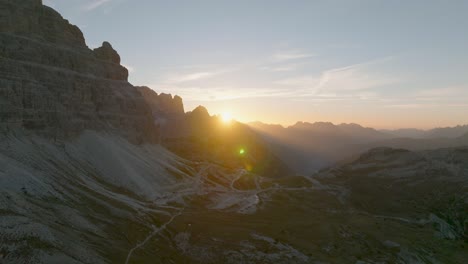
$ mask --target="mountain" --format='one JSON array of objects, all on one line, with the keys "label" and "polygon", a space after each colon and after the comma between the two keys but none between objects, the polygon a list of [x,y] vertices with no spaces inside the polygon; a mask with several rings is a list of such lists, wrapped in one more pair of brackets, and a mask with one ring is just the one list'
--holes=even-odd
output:
[{"label": "mountain", "polygon": [[[101,47],[91,50],[87,47],[81,31],[64,19],[54,10],[41,4],[41,1],[27,1],[20,4],[12,1],[2,1],[2,10],[9,11],[3,17],[0,39],[2,46],[0,68],[2,106],[0,110],[3,130],[25,129],[55,139],[68,139],[78,136],[85,130],[111,131],[139,144],[146,142],[155,143],[160,142],[162,134],[174,136],[179,133],[192,138],[200,138],[206,135],[192,135],[188,132],[170,126],[166,129],[166,123],[176,123],[179,128],[190,127],[190,121],[185,116],[182,99],[177,96],[158,94],[147,87],[134,87],[128,81],[128,72],[120,63],[120,56],[107,41]],[[279,169],[279,173],[286,173],[287,167],[280,168],[281,161],[277,161],[256,166],[271,172]],[[255,146],[260,155],[270,156],[271,161],[275,159],[266,149]],[[214,130],[212,126],[205,127],[206,131]],[[244,139],[237,139],[240,145]],[[272,169],[267,167],[274,164]]]},{"label": "mountain", "polygon": [[[201,106],[185,114],[181,97],[157,93],[146,87],[135,87],[127,81],[128,71],[120,65],[119,54],[105,41],[100,49],[90,50],[86,45],[81,31],[39,0],[0,0],[0,210],[0,263],[305,263],[464,263],[468,257],[466,249],[468,151],[466,147],[417,152],[398,149],[380,148],[368,151],[353,161],[306,176],[293,176],[286,165],[273,153],[269,138],[240,123],[223,124]],[[314,136],[331,134],[343,143],[350,138],[363,145],[368,137],[380,138],[381,134],[355,125],[302,124],[293,130],[306,140],[312,128]],[[315,143],[320,143],[320,138],[312,138]]]},{"label": "mountain", "polygon": [[[293,173],[286,164],[272,153],[264,140],[248,126],[237,122],[225,126],[218,117],[211,116],[206,108],[200,106],[188,113],[184,113],[181,97],[164,94],[159,94],[147,87],[137,87],[152,111],[155,123],[159,132],[158,142],[181,157],[191,160],[215,163],[230,168],[243,167],[251,172],[272,177],[279,177]],[[241,149],[244,153],[240,154]]]},{"label": "mountain", "polygon": [[411,129],[383,130],[380,131],[385,133],[390,134],[396,137],[422,138],[454,138],[462,136],[468,132],[468,125],[461,125],[453,127],[437,128],[427,130]]},{"label": "mountain", "polygon": [[459,137],[453,138],[423,138],[419,139],[407,138],[397,138],[379,141],[368,144],[364,144],[358,147],[368,149],[380,146],[386,147],[397,148],[405,148],[411,150],[422,150],[444,148],[462,146],[468,146],[468,133]]},{"label": "mountain", "polygon": [[[107,41],[94,51],[87,47],[81,31],[52,9],[42,5],[41,1],[22,1],[0,0],[0,200],[0,263],[102,263],[154,261],[155,257],[160,261],[203,262],[203,256],[196,258],[183,253],[183,229],[177,237],[174,227],[187,226],[184,214],[204,210],[209,214],[241,215],[254,213],[259,205],[257,186],[272,184],[270,177],[287,177],[288,169],[268,149],[261,139],[247,126],[236,123],[230,127],[224,127],[202,107],[185,114],[181,97],[155,93],[147,87],[135,87],[128,82],[128,72],[120,63],[120,56]],[[217,252],[219,258],[229,258],[228,250]],[[290,259],[289,253],[278,250],[282,259]],[[250,249],[253,254],[260,254],[263,249]],[[166,148],[172,149],[188,158],[180,157]],[[251,237],[253,244],[265,244]],[[153,250],[141,250],[146,244]],[[160,246],[160,238],[168,243]]]},{"label": "mountain", "polygon": [[[390,133],[376,130],[371,128],[365,128],[356,124],[345,124],[335,125],[331,123],[323,122],[312,123],[302,122],[298,122],[294,125],[286,128],[279,125],[272,125],[256,122],[249,124],[252,128],[262,135],[270,144],[271,151],[287,163],[287,165],[297,173],[305,175],[309,175],[323,168],[352,160],[362,153],[376,147],[404,148],[410,150],[424,150],[462,146],[468,146],[468,142],[466,139],[466,134],[458,137],[433,137],[429,135],[450,134],[446,131],[451,131],[452,135],[456,135],[464,128],[460,126],[452,129],[436,129],[424,132],[426,136],[422,138],[399,137],[395,136]],[[414,134],[418,131],[408,130],[400,130],[407,134]]]},{"label": "mountain", "polygon": [[427,131],[426,130],[409,128],[403,128],[405,129],[387,130],[380,130],[381,132],[389,134],[395,136],[393,137],[412,138],[424,138]]},{"label": "mountain", "polygon": [[135,145],[122,138],[93,132],[85,132],[75,139],[58,145],[39,137],[1,137],[0,150],[1,180],[0,202],[2,217],[0,221],[2,263],[136,263],[168,262],[181,263],[292,263],[349,262],[353,263],[382,261],[389,263],[461,263],[468,257],[465,249],[467,218],[466,212],[468,159],[466,148],[450,149],[417,153],[404,150],[378,149],[370,151],[352,163],[322,171],[310,177],[293,177],[278,179],[266,178],[240,170],[235,172],[210,163],[194,163],[180,158],[157,145]]},{"label": "mountain", "polygon": [[279,157],[286,162],[287,165],[298,173],[307,175],[327,166],[329,166],[351,155],[355,154],[354,149],[354,144],[365,144],[391,138],[391,136],[371,128],[366,128],[356,124],[343,124],[337,125],[327,122],[318,122],[314,123],[302,122],[297,122],[294,126],[284,127],[277,125],[272,125],[257,122],[248,124],[259,133],[270,143],[272,151]]},{"label": "mountain", "polygon": [[259,122],[248,123],[250,126],[259,131],[276,137],[293,138],[290,134],[294,134],[295,136],[299,136],[299,138],[294,137],[299,143],[304,139],[315,141],[317,137],[326,137],[319,140],[336,141],[345,141],[351,139],[358,142],[366,142],[388,138],[390,136],[371,128],[366,128],[356,124],[343,124],[335,125],[329,122],[317,122],[313,123],[303,122],[298,122],[294,125],[288,127],[284,127],[280,125],[272,125]]},{"label": "mountain", "polygon": [[157,133],[152,120],[151,112],[140,93],[127,81],[128,75],[127,69],[120,65],[120,57],[108,42],[104,42],[102,47],[92,50],[87,47],[82,33],[76,26],[72,25],[53,9],[42,5],[40,0],[16,1],[1,0],[0,32],[0,74],[1,122],[3,131],[24,128],[47,137],[63,139],[74,137],[88,129],[100,131],[111,130],[134,142],[155,141]]},{"label": "mountain", "polygon": [[464,125],[460,126],[453,127],[437,128],[430,130],[426,133],[426,138],[444,138],[442,137],[454,138],[459,137],[467,133],[468,133],[468,125]]},{"label": "mountain", "polygon": [[[352,162],[325,170],[311,177],[333,194],[344,204],[348,205],[348,220],[340,233],[344,240],[355,241],[354,248],[369,247],[369,252],[374,252],[372,243],[380,244],[384,248],[395,251],[395,259],[380,260],[386,263],[463,263],[467,258],[468,251],[462,245],[468,241],[468,205],[467,201],[468,175],[468,147],[460,147],[414,152],[402,149],[378,148],[370,150]],[[332,254],[340,255],[342,251],[332,243],[330,249]],[[362,263],[372,263],[371,259],[363,256]],[[337,218],[344,212],[335,212]]]}]

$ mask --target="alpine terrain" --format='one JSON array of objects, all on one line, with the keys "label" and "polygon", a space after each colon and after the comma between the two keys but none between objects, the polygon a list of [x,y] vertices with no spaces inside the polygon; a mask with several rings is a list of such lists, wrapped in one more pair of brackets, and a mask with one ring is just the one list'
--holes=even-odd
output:
[{"label": "alpine terrain", "polygon": [[[120,56],[107,41],[94,50],[88,47],[81,31],[40,0],[0,0],[0,263],[316,263],[468,263],[468,147],[461,144],[436,149],[411,151],[399,148],[367,147],[347,161],[321,169],[314,173],[299,173],[271,140],[249,126],[234,121],[227,126],[201,106],[190,112],[185,112],[182,98],[154,91],[147,87],[137,87],[128,82],[128,70],[120,64]],[[359,138],[360,145],[390,138],[386,133],[353,125],[342,125],[335,138]],[[302,124],[303,130],[310,125]]]}]

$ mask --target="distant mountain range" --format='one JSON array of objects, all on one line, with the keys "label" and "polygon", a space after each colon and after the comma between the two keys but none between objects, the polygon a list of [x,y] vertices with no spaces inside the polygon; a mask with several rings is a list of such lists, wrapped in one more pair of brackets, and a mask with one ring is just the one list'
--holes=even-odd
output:
[{"label": "distant mountain range", "polygon": [[468,126],[459,126],[451,128],[438,128],[426,131],[412,129],[385,131],[364,127],[357,124],[341,124],[337,125],[327,122],[318,122],[314,123],[298,122],[294,125],[286,127],[258,122],[248,123],[252,128],[262,135],[270,144],[273,152],[288,164],[292,169],[301,174],[310,174],[317,170],[343,161],[347,161],[355,157],[360,153],[375,147],[390,147],[403,148],[411,150],[419,150],[461,146],[468,145]]},{"label": "distant mountain range", "polygon": [[436,128],[428,130],[424,130],[411,128],[404,129],[390,130],[380,130],[380,131],[391,135],[397,137],[421,138],[454,138],[459,137],[467,133],[468,133],[468,125],[457,125],[459,126],[452,127]]}]

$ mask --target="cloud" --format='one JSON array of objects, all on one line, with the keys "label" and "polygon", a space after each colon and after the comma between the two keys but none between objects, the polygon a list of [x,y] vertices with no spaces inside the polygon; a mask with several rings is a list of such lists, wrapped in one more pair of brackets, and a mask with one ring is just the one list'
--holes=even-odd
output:
[{"label": "cloud", "polygon": [[282,51],[284,52],[279,52],[273,55],[272,57],[273,61],[277,61],[278,62],[283,61],[296,60],[308,58],[316,56],[314,54],[297,51]]},{"label": "cloud", "polygon": [[375,61],[351,65],[349,66],[332,69],[324,71],[318,75],[305,75],[288,78],[276,81],[275,83],[281,85],[288,86],[292,88],[302,88],[304,95],[316,95],[333,92],[349,93],[355,91],[366,90],[394,83],[398,81],[397,79],[375,72],[370,66],[380,62],[380,61]]},{"label": "cloud", "polygon": [[163,84],[154,84],[149,86],[161,92],[175,93],[183,97],[185,101],[208,101],[231,100],[247,98],[255,98],[278,97],[283,97],[288,95],[291,91],[284,89],[274,89],[252,88],[246,88],[240,89],[236,87],[226,86],[203,87],[197,86],[178,86]]},{"label": "cloud", "polygon": [[180,74],[170,77],[167,83],[182,83],[204,79],[210,78],[218,75],[224,73],[224,71],[206,71],[202,72],[197,72],[185,74]]},{"label": "cloud", "polygon": [[288,64],[286,65],[276,65],[268,66],[270,65],[258,67],[260,70],[274,72],[290,72],[298,70],[299,64]]},{"label": "cloud", "polygon": [[442,87],[444,88],[427,89],[421,90],[416,93],[416,96],[421,97],[421,99],[428,98],[452,97],[456,97],[462,95],[467,95],[468,93],[468,88],[464,87]]},{"label": "cloud", "polygon": [[393,104],[391,105],[385,105],[384,107],[388,108],[401,109],[417,109],[427,107],[432,105],[418,104]]},{"label": "cloud", "polygon": [[401,104],[397,104],[385,105],[384,107],[388,108],[403,109],[412,109],[431,108],[440,107],[444,108],[451,107],[457,108],[459,107],[464,108],[468,107],[468,104],[458,103],[453,103],[448,102],[444,103],[425,103],[421,104],[415,103]]},{"label": "cloud", "polygon": [[94,0],[84,6],[84,9],[88,11],[91,11],[107,3],[113,1],[111,0]]},{"label": "cloud", "polygon": [[[375,71],[373,66],[385,60],[376,60],[323,71],[314,74],[294,76],[299,72],[305,72],[307,63],[303,62],[286,63],[282,62],[247,63],[236,65],[208,65],[184,67],[171,67],[165,68],[168,72],[167,76],[162,76],[162,81],[156,81],[157,85],[152,86],[159,91],[176,93],[183,96],[184,100],[195,101],[230,100],[244,98],[262,98],[297,99],[321,102],[332,101],[353,101],[360,100],[375,101],[380,99],[379,94],[371,88],[395,82],[396,80]],[[285,76],[284,78],[275,80],[278,76]],[[173,70],[177,70],[174,74]]]},{"label": "cloud", "polygon": [[367,68],[368,64],[359,64],[327,71],[322,74],[317,90],[347,91],[360,90],[364,90],[381,86],[393,83],[397,80],[371,71]]},{"label": "cloud", "polygon": [[321,80],[319,77],[313,76],[300,76],[296,77],[288,78],[273,82],[276,84],[298,88],[302,88],[315,87],[319,84]]}]

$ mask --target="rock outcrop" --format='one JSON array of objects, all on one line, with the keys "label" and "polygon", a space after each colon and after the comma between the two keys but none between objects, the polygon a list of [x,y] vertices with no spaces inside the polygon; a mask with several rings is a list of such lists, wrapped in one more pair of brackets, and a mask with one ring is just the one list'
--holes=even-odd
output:
[{"label": "rock outcrop", "polygon": [[205,120],[210,118],[209,112],[208,111],[205,107],[200,105],[201,106],[196,107],[194,110],[189,113],[192,118],[196,120]]},{"label": "rock outcrop", "polygon": [[43,6],[41,0],[0,0],[0,32],[23,36],[56,44],[70,46],[86,48],[85,40],[82,33],[78,27],[70,24],[67,20],[63,19],[61,15],[50,7]]},{"label": "rock outcrop", "polygon": [[74,136],[87,129],[111,131],[118,133],[135,142],[154,141],[157,135],[150,107],[146,103],[140,92],[127,81],[129,71],[120,64],[120,57],[108,42],[104,42],[102,47],[92,50],[87,47],[82,33],[76,26],[72,25],[53,9],[42,5],[41,1],[24,1],[0,0],[0,121],[2,130],[26,129],[45,136],[57,138]]},{"label": "rock outcrop", "polygon": [[96,57],[102,60],[117,64],[120,64],[120,57],[118,53],[114,50],[112,46],[109,42],[105,41],[106,42],[103,42],[102,46],[93,50]]},{"label": "rock outcrop", "polygon": [[143,96],[146,102],[150,107],[155,118],[165,118],[179,116],[184,114],[184,108],[182,98],[176,95],[174,97],[170,94],[166,94],[164,93],[158,94],[150,88],[145,86],[140,87],[136,87]]}]

